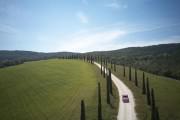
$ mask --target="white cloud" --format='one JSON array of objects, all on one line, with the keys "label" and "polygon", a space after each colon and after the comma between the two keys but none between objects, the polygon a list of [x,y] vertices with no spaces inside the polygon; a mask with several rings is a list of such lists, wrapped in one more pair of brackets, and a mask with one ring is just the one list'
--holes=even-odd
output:
[{"label": "white cloud", "polygon": [[172,34],[172,36],[161,38],[148,39],[144,40],[143,38],[139,39],[141,38],[137,39],[137,38],[133,40],[135,42],[129,41],[123,41],[122,44],[121,42],[119,47],[118,49],[130,47],[140,47],[154,45],[163,44],[176,43],[180,43],[180,36],[173,36]]},{"label": "white cloud", "polygon": [[76,14],[81,23],[85,23],[85,24],[89,22],[88,17],[83,13],[85,12],[80,11],[78,12],[76,13],[78,14]]},{"label": "white cloud", "polygon": [[117,2],[114,2],[112,3],[107,4],[104,6],[109,7],[117,9],[121,7],[120,6]]},{"label": "white cloud", "polygon": [[[169,43],[176,42],[180,42],[180,37],[178,36],[174,36],[163,38],[153,39],[143,38],[136,38],[136,37],[132,39],[126,38],[127,36],[131,36],[132,33],[136,33],[141,34],[141,32],[155,30],[163,27],[164,28],[168,27],[173,25],[161,26],[151,25],[145,26],[141,24],[129,24],[122,22],[112,24],[103,26],[94,27],[96,28],[83,29],[79,31],[63,36],[50,37],[47,39],[54,39],[52,43],[53,44],[52,47],[53,46],[50,51],[64,51],[85,52],[92,51],[111,50],[118,49],[128,47],[143,46],[156,44]],[[51,45],[51,43],[47,44]]]},{"label": "white cloud", "polygon": [[125,9],[129,6],[126,4],[122,4],[121,2],[121,4],[116,0],[114,0],[110,3],[105,4],[105,7],[114,8],[112,9],[117,9],[122,8],[120,9]]},{"label": "white cloud", "polygon": [[97,50],[103,50],[112,49],[114,48],[109,48],[109,46],[113,46],[114,42],[122,36],[126,34],[125,33],[124,31],[116,30],[111,30],[109,31],[104,31],[89,32],[73,36],[71,36],[70,40],[67,40],[68,42],[61,46],[65,47],[61,49],[65,50],[72,51],[81,51],[81,52]]}]

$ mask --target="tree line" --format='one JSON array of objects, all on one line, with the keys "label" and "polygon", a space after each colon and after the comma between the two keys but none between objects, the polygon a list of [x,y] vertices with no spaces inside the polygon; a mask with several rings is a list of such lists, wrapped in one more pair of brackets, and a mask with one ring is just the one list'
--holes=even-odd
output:
[{"label": "tree line", "polygon": [[[106,79],[106,100],[107,104],[111,105],[111,96],[113,96],[112,84],[111,71],[112,70],[115,72],[117,72],[116,66],[116,62],[105,57],[99,56],[81,55],[77,55],[75,56],[63,57],[63,59],[80,59],[90,63],[93,64],[95,61],[100,64],[100,73],[102,76],[102,77]],[[145,73],[143,71],[142,78],[142,94],[146,96],[147,101],[147,105],[150,106],[151,114],[151,120],[158,120],[160,119],[159,114],[159,110],[157,104],[156,106],[155,92],[153,88],[150,88],[149,82],[149,78],[147,77],[145,77]],[[98,85],[98,110],[97,112],[98,116],[98,120],[102,120],[103,119],[102,117],[101,92],[101,87],[99,82]],[[132,68],[131,66],[127,67],[124,64],[123,67],[123,77],[126,77],[127,75],[126,70],[128,67],[128,75],[129,81],[132,81]],[[85,103],[83,99],[81,102],[81,120],[85,120]],[[137,68],[135,68],[134,73],[134,85],[138,87],[139,86],[138,79]],[[108,69],[108,64],[111,67],[109,68]]]},{"label": "tree line", "polygon": [[[112,69],[108,68],[108,61],[105,59],[98,57],[87,55],[72,55],[70,56],[64,56],[60,58],[63,59],[78,59],[82,60],[91,64],[94,64],[94,62],[101,62],[100,73],[102,77],[106,80],[106,103],[112,107],[112,104],[111,99],[113,96],[113,88],[111,74],[111,70]],[[99,120],[103,120],[102,111],[101,94],[101,85],[102,84],[98,83],[98,89],[97,94],[98,92],[97,110],[97,119]],[[80,116],[80,120],[86,120],[86,112],[85,101],[83,100],[81,100],[81,105],[80,103],[81,109]]]}]

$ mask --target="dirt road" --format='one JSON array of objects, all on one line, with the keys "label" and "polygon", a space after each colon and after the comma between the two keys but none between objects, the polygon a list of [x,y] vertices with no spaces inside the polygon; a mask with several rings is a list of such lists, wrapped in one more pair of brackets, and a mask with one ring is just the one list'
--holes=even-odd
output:
[{"label": "dirt road", "polygon": [[[135,109],[135,100],[131,91],[122,81],[113,74],[112,75],[112,80],[116,86],[118,90],[119,94],[119,109],[117,117],[117,120],[137,120]],[[122,98],[122,96],[123,94],[127,94],[129,98],[129,103],[123,103]],[[95,62],[94,64],[98,66],[100,69],[100,64],[99,64]]]}]

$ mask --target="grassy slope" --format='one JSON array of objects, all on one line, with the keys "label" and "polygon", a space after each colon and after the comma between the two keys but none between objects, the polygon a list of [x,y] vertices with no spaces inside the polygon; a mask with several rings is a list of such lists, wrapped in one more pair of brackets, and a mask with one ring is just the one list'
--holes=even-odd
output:
[{"label": "grassy slope", "polygon": [[[149,77],[150,87],[150,88],[154,88],[155,93],[156,103],[159,108],[160,116],[161,120],[179,120],[180,118],[180,94],[179,96],[180,90],[180,81],[170,79],[170,78],[159,76],[153,74],[147,73],[144,74],[146,75],[144,76]],[[136,110],[138,113],[138,118],[141,120],[150,120],[150,106],[149,108],[146,104],[146,96],[142,95],[142,71],[139,70],[138,73],[138,81],[139,85],[137,88],[134,84],[134,69],[132,69],[132,81],[130,82],[128,77],[129,71],[127,67],[126,68],[126,76],[124,79],[123,74],[123,70],[122,66],[117,66],[117,72],[112,72],[114,73],[120,78],[121,78],[126,85],[132,90],[134,95],[136,99]]]},{"label": "grassy slope", "polygon": [[[24,64],[16,66],[0,69],[0,118],[4,120],[78,120],[80,115],[80,100],[85,99],[87,120],[96,120],[97,116],[97,82],[100,81],[102,86],[102,103],[104,120],[116,119],[117,108],[113,109],[108,105],[106,103],[106,99],[105,80],[100,76],[98,68],[87,63],[81,61],[73,60],[59,60],[56,59],[52,60],[48,60],[32,62],[28,62]],[[115,96],[115,107],[118,104],[117,91]]]}]

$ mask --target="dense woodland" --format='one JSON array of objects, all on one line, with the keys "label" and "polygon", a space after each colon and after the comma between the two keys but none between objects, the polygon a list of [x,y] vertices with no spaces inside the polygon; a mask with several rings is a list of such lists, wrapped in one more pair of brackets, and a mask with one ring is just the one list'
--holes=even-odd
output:
[{"label": "dense woodland", "polygon": [[92,52],[80,54],[81,53],[62,52],[52,53],[43,53],[27,51],[0,51],[0,67],[4,67],[24,63],[22,62],[37,60],[48,59],[74,55],[84,55],[99,56],[103,56],[107,58],[108,59],[113,61],[113,63],[118,64],[135,67],[136,68],[152,73],[169,77],[177,79],[180,79],[180,43],[175,43],[177,44],[168,44],[156,45],[144,47],[133,47],[122,49],[110,51],[108,51]]},{"label": "dense woodland", "polygon": [[144,47],[134,47],[116,50],[112,51],[96,52],[92,52],[89,54],[106,56],[110,59],[112,60],[117,64],[125,65],[127,66],[131,66],[148,72],[173,78],[178,79],[180,79],[180,43],[176,43],[178,44],[168,44],[156,45]]},{"label": "dense woodland", "polygon": [[47,53],[38,52],[26,51],[10,51],[2,50],[4,51],[0,51],[0,68],[14,65],[21,64],[28,61],[44,60],[47,59],[56,58],[64,56],[69,56],[73,54],[75,54],[77,53],[65,52]]}]

